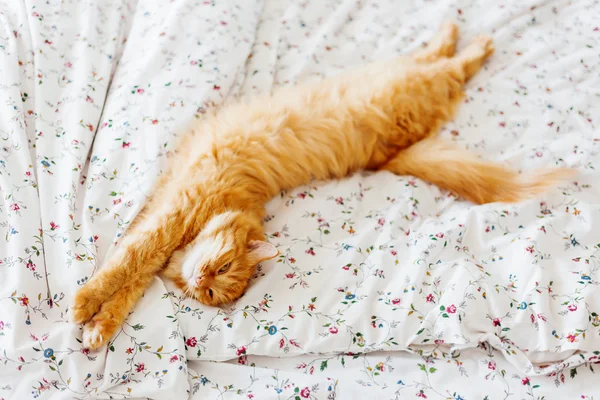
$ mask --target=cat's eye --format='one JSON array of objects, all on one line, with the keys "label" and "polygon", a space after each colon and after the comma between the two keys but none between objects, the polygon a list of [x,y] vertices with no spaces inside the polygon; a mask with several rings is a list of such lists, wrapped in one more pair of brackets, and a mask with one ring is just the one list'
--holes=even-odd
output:
[{"label": "cat's eye", "polygon": [[218,274],[222,274],[226,272],[227,272],[231,265],[231,263],[228,263],[224,265],[218,270]]}]

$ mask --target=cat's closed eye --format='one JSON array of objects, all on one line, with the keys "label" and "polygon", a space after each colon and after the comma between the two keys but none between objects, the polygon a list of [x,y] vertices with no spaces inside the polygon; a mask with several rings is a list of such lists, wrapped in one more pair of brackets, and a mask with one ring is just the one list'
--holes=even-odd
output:
[{"label": "cat's closed eye", "polygon": [[225,273],[230,268],[231,264],[232,263],[228,263],[224,265],[218,270],[218,273],[219,275]]}]

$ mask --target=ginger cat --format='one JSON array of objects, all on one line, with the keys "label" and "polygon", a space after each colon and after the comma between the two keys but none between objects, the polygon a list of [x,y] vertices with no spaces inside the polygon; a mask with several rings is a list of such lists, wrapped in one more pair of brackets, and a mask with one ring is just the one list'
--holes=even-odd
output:
[{"label": "ginger cat", "polygon": [[456,25],[446,24],[426,47],[413,55],[370,65],[315,84],[282,89],[274,95],[260,98],[250,104],[233,104],[202,121],[184,137],[168,171],[160,177],[154,196],[131,226],[119,247],[97,274],[77,292],[72,310],[73,322],[83,325],[83,345],[91,349],[100,348],[115,334],[155,276],[168,264],[164,273],[189,295],[208,305],[218,305],[236,300],[243,294],[258,263],[277,256],[278,250],[264,240],[262,224],[265,203],[281,191],[317,180],[340,178],[360,169],[387,170],[402,175],[410,174],[449,190],[475,203],[514,202],[535,195],[570,174],[571,170],[556,169],[524,176],[493,163],[483,161],[473,154],[434,137],[441,125],[450,119],[463,96],[462,86],[474,75],[493,52],[492,39],[483,36],[477,38],[459,54],[454,56],[457,33]]}]

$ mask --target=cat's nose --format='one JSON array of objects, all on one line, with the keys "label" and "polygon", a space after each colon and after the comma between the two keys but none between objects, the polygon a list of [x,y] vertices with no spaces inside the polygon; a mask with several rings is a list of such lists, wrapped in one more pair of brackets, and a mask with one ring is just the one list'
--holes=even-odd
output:
[{"label": "cat's nose", "polygon": [[203,282],[204,276],[203,274],[199,274],[196,278],[196,284],[199,285]]}]

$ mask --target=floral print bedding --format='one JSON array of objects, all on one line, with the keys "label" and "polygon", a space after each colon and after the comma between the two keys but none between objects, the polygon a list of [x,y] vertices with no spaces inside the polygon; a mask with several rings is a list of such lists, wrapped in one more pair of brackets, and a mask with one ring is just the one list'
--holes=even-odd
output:
[{"label": "floral print bedding", "polygon": [[[75,1],[15,1],[0,3],[0,103],[0,399],[150,398],[155,399],[272,399],[428,398],[451,399],[593,398],[600,390],[594,375],[600,352],[600,299],[598,295],[600,238],[597,180],[600,49],[598,1],[364,0],[284,1],[271,0]],[[458,117],[439,134],[485,156],[523,170],[554,166],[577,168],[577,177],[542,196],[516,204],[472,205],[420,180],[383,173],[359,173],[338,182],[318,182],[283,193],[269,203],[265,223],[269,240],[281,250],[280,258],[261,264],[248,292],[234,305],[215,309],[185,298],[170,282],[157,278],[117,336],[99,353],[81,346],[81,328],[69,323],[68,308],[75,292],[100,268],[144,203],[178,136],[205,112],[233,99],[322,76],[417,49],[449,18],[461,28],[461,46],[480,32],[493,35],[497,52],[470,84]]]}]

